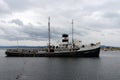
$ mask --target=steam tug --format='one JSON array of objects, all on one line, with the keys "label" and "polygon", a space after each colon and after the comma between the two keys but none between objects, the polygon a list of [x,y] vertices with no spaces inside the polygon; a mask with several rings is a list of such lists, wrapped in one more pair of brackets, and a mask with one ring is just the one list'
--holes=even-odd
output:
[{"label": "steam tug", "polygon": [[5,56],[12,57],[99,57],[100,51],[100,42],[88,44],[89,45],[82,44],[82,41],[76,40],[73,39],[73,32],[74,34],[73,25],[73,19],[72,22],[72,39],[70,43],[69,36],[68,34],[62,34],[62,39],[61,43],[56,46],[51,46],[50,39],[50,17],[48,20],[48,43],[49,43],[47,48],[44,48],[40,49],[42,48],[32,49],[18,49],[20,48],[14,49],[7,49],[5,53],[7,55]]}]

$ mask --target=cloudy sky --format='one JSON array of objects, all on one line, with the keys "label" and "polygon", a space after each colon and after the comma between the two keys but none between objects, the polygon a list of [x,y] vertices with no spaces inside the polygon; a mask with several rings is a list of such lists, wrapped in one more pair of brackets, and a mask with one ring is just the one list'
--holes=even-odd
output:
[{"label": "cloudy sky", "polygon": [[120,46],[120,35],[119,37],[120,31],[120,1],[118,0],[0,0],[0,45],[47,45],[48,37],[48,25],[48,18],[50,15],[51,19],[51,34],[52,42],[53,44],[61,42],[60,41],[62,33],[66,33],[70,35],[70,39],[71,37],[71,22],[73,18],[74,20],[74,35],[75,39],[81,40],[85,43],[98,42],[100,42],[105,45],[116,46]]}]

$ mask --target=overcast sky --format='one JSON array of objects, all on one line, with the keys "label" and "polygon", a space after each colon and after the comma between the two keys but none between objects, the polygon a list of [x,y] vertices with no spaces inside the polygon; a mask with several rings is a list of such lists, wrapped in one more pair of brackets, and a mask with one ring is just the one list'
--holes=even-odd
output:
[{"label": "overcast sky", "polygon": [[50,15],[51,19],[51,32],[52,42],[55,41],[54,43],[59,43],[62,33],[66,33],[70,35],[70,39],[71,37],[71,22],[73,18],[74,20],[74,38],[82,41],[88,43],[100,42],[105,45],[116,46],[120,46],[120,4],[120,0],[0,0],[0,45],[17,45],[17,41],[19,46],[20,45],[47,45],[48,37],[48,25],[48,18]]}]

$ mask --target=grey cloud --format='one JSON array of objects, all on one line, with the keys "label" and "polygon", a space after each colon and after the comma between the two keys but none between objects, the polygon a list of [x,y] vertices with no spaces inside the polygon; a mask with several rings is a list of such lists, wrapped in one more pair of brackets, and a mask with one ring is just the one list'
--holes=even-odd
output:
[{"label": "grey cloud", "polygon": [[[48,38],[48,26],[41,26],[36,28],[34,27],[36,26],[32,25],[27,24],[29,25],[25,25],[21,32],[23,32],[29,36],[29,39],[34,40],[47,40]],[[66,30],[59,28],[55,29],[57,28],[51,28],[51,38],[53,39],[57,38],[61,38],[62,32],[68,32]]]},{"label": "grey cloud", "polygon": [[[67,25],[65,24],[70,24],[70,20],[73,19],[74,19],[75,23],[75,35],[84,36],[89,35],[90,32],[99,32],[101,35],[102,30],[107,29],[112,29],[117,28],[118,30],[120,23],[120,16],[119,11],[120,7],[119,5],[120,1],[116,0],[100,0],[102,1],[95,0],[91,1],[87,0],[75,0],[77,1],[71,0],[68,1],[62,0],[57,1],[55,0],[16,0],[3,0],[8,4],[8,8],[9,6],[11,12],[13,13],[21,11],[21,12],[24,11],[29,10],[32,12],[33,10],[35,14],[36,12],[37,19],[39,19],[46,18],[46,16],[50,16],[55,19],[53,23],[53,24],[58,25],[56,29],[55,26],[51,27],[51,34],[52,39],[61,37],[62,32],[63,33],[66,33],[71,34],[71,25]],[[22,20],[20,19],[12,19],[10,22],[18,25],[22,28],[8,28],[7,30],[7,27],[11,27],[10,25],[6,26],[6,30],[4,27],[4,29],[0,28],[0,29],[4,31],[5,34],[2,37],[0,36],[2,38],[10,40],[16,40],[17,37],[20,40],[47,40],[48,36],[47,25],[46,23],[46,26],[42,26],[44,25],[44,21],[43,19],[43,23],[38,23],[36,24],[40,26],[38,27],[31,23],[27,25],[23,24]],[[4,10],[0,9],[0,13],[7,13],[10,11],[8,10]],[[35,17],[36,16],[32,16],[31,18]],[[10,16],[14,16],[14,14],[13,15]],[[4,22],[5,21],[1,22],[4,23]],[[117,34],[116,32],[115,35]],[[38,15],[39,14],[41,15]],[[42,15],[42,18],[41,17]],[[63,27],[60,27],[61,26]]]},{"label": "grey cloud", "polygon": [[0,3],[0,17],[4,17],[4,15],[12,14],[11,13],[11,11],[10,11],[8,6],[7,5],[4,1],[5,0],[1,0]]},{"label": "grey cloud", "polygon": [[117,12],[108,12],[104,13],[103,17],[108,18],[113,18],[111,19],[116,18],[120,18],[120,14]]},{"label": "grey cloud", "polygon": [[0,22],[2,23],[6,23],[6,21],[2,20]]},{"label": "grey cloud", "polygon": [[[40,40],[45,39],[47,38],[47,30],[40,28],[34,28],[34,26],[28,25],[26,26],[24,26],[23,30],[22,28],[22,32],[23,32],[28,35],[28,37],[32,39],[33,40],[39,40],[42,39]],[[43,27],[44,27],[44,26],[43,25]]]},{"label": "grey cloud", "polygon": [[23,11],[23,10],[31,8],[30,7],[30,1],[28,0],[5,0],[5,1],[8,5],[12,11]]},{"label": "grey cloud", "polygon": [[[34,25],[31,23],[27,24],[29,25],[22,25],[18,26],[22,28],[14,28],[11,26],[8,27],[8,29],[5,29],[5,27],[1,27],[0,30],[4,31],[4,35],[0,35],[1,38],[6,39],[11,41],[16,40],[32,40],[36,41],[41,40],[45,41],[48,40],[48,27],[46,26],[42,26],[38,27]],[[51,38],[54,39],[58,39],[62,37],[61,35],[64,33],[72,34],[70,33],[72,32],[66,29],[68,28],[64,29],[66,28],[51,28]]]},{"label": "grey cloud", "polygon": [[15,23],[15,24],[23,26],[24,25],[22,21],[19,19],[14,19],[9,22],[14,23]]},{"label": "grey cloud", "polygon": [[11,14],[11,11],[7,10],[4,10],[0,9],[0,17],[4,17],[3,16]]}]

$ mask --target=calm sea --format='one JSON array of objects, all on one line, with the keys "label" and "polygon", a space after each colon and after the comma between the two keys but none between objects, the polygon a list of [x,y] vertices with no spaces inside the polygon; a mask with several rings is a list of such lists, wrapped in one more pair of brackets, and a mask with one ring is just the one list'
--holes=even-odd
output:
[{"label": "calm sea", "polygon": [[103,51],[102,50],[99,58],[57,58],[39,57],[5,57],[5,56],[4,52],[6,51],[1,49],[0,52],[0,80],[120,80],[120,52],[118,51],[107,51],[105,52]]}]

